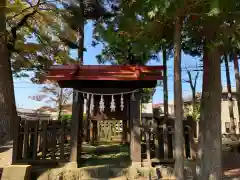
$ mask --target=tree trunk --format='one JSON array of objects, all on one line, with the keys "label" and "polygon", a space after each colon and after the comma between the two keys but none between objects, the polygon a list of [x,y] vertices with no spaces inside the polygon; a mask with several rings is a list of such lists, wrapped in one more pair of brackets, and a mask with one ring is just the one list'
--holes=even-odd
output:
[{"label": "tree trunk", "polygon": [[6,1],[4,0],[0,0],[0,56],[1,54],[0,63],[0,143],[2,143],[5,141],[13,138],[13,133],[14,121],[17,116],[16,109],[14,93],[13,85],[13,81],[11,67],[10,59],[9,54],[7,48],[7,43],[6,22],[6,15],[5,17],[6,11],[5,13]]},{"label": "tree trunk", "polygon": [[228,93],[228,106],[229,110],[230,122],[230,133],[233,139],[234,134],[235,136],[236,134],[236,128],[234,119],[233,102],[232,94],[231,85],[230,75],[229,70],[228,57],[225,53],[224,58],[224,60],[226,72],[227,89]]},{"label": "tree trunk", "polygon": [[168,112],[169,114],[168,109],[168,90],[167,75],[167,58],[166,49],[163,49],[163,64],[164,68],[163,77],[163,81],[164,97],[164,118],[166,122],[168,119]]},{"label": "tree trunk", "polygon": [[90,130],[91,122],[89,116],[90,118],[90,103],[92,94],[91,96],[90,94],[86,102],[86,118],[84,119],[86,123],[85,122],[86,126],[86,130],[85,128],[86,132],[86,140],[85,138],[86,142],[90,142]]},{"label": "tree trunk", "polygon": [[[84,40],[84,5],[83,0],[80,0],[80,10],[79,10],[81,14],[79,21],[78,34],[78,47],[79,45],[78,54],[78,60],[80,65],[83,65]],[[80,122],[79,125],[79,130],[78,147],[78,151],[79,157],[80,157],[82,149],[82,145],[83,131],[83,122]],[[78,91],[74,90],[73,93],[74,94],[76,94],[73,97],[73,107],[78,106],[76,103],[80,103],[78,101],[74,99],[74,98],[82,96]],[[80,113],[80,109],[76,108],[73,108],[73,113],[79,114]],[[77,94],[79,95],[76,95]]]},{"label": "tree trunk", "polygon": [[162,139],[164,139],[164,158],[168,158],[168,137],[167,139],[168,133],[167,125],[168,117],[168,92],[167,75],[167,57],[166,50],[164,47],[162,54],[163,52],[163,64],[164,68],[163,77],[163,82],[164,98],[164,115],[163,132],[163,137],[166,137]]},{"label": "tree trunk", "polygon": [[62,100],[63,96],[62,98],[63,94],[63,90],[64,89],[60,88],[59,100],[58,105],[58,120],[61,120],[62,106]]},{"label": "tree trunk", "polygon": [[236,52],[234,52],[233,57],[234,55],[234,60],[233,58],[234,64],[235,79],[236,83],[236,95],[238,96],[236,96],[238,108],[238,122],[240,122],[240,81],[239,70],[238,57]]},{"label": "tree trunk", "polygon": [[175,116],[176,118],[174,122],[175,122],[175,129],[174,133],[175,137],[175,175],[177,180],[184,180],[184,150],[183,146],[184,142],[183,135],[183,123],[182,119],[183,115],[182,96],[182,92],[181,71],[181,27],[182,23],[180,18],[176,16],[175,24],[174,45],[174,96],[175,112]]},{"label": "tree trunk", "polygon": [[203,72],[203,87],[201,107],[200,125],[199,134],[199,146],[198,155],[200,162],[200,166],[197,170],[198,174],[198,180],[207,180],[209,179],[214,180],[218,180],[222,179],[222,149],[221,126],[221,96],[222,92],[221,83],[220,55],[217,48],[213,49],[204,49]]}]

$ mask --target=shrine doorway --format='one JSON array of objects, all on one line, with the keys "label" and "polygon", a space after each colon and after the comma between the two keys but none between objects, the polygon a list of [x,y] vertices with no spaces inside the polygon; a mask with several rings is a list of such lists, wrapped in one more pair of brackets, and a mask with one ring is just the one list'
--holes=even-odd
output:
[{"label": "shrine doorway", "polygon": [[139,90],[138,89],[112,88],[82,88],[77,91],[86,98],[85,102],[90,102],[87,107],[88,117],[85,121],[84,130],[84,136],[85,141],[83,142],[82,149],[82,153],[79,164],[81,167],[103,165],[118,165],[126,167],[130,164],[130,151],[129,144],[127,140],[127,134],[129,134],[129,130],[128,126],[129,122],[129,105],[130,101]]},{"label": "shrine doorway", "polygon": [[97,133],[98,141],[101,142],[120,142],[118,143],[122,142],[123,137],[122,120],[105,120],[101,121],[96,121],[97,129],[98,129]]},{"label": "shrine doorway", "polygon": [[99,166],[99,165],[104,166],[113,165],[124,168],[128,167],[131,163],[130,158],[130,154],[129,145],[124,138],[123,122],[127,122],[122,120],[90,120],[92,124],[90,130],[90,141],[83,143],[82,148],[82,154],[79,163],[80,167]]}]

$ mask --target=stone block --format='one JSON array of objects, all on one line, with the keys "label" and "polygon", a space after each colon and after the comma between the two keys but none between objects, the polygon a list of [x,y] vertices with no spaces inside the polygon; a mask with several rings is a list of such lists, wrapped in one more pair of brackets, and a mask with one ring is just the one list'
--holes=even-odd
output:
[{"label": "stone block", "polygon": [[109,166],[104,166],[100,167],[96,166],[97,167],[93,167],[81,168],[79,174],[79,179],[83,180],[96,179],[109,179],[107,178],[111,175],[110,174]]},{"label": "stone block", "polygon": [[9,165],[11,166],[7,166],[3,168],[2,176],[1,180],[31,180],[30,176],[31,174],[31,166],[29,165]]}]

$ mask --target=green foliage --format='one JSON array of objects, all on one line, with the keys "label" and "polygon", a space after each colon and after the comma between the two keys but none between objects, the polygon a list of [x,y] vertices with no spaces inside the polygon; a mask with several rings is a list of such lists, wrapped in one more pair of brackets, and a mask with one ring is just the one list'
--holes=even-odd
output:
[{"label": "green foliage", "polygon": [[228,51],[232,51],[232,47],[237,47],[238,41],[237,34],[239,34],[239,28],[237,28],[239,23],[239,16],[237,12],[239,11],[239,4],[234,0],[227,1],[217,0],[212,0],[207,3],[197,7],[194,11],[188,14],[185,21],[183,28],[183,48],[184,52],[189,54],[193,56],[201,56],[203,53],[203,46],[210,48],[217,47],[222,54]]},{"label": "green foliage", "polygon": [[12,70],[15,76],[18,77],[27,76],[26,71],[33,71],[37,74],[32,80],[37,83],[42,73],[42,70],[47,68],[55,63],[62,64],[71,63],[75,61],[69,55],[69,49],[68,44],[61,40],[62,36],[70,42],[76,41],[76,32],[71,29],[62,19],[63,10],[57,2],[47,1],[41,0],[37,1],[26,1],[28,0],[20,1],[17,0],[13,1],[8,1],[7,25],[8,37],[8,49],[12,64]]},{"label": "green foliage", "polygon": [[[63,121],[71,121],[72,119],[72,115],[70,114],[63,114],[62,116],[61,114],[60,120]],[[87,119],[86,118],[86,114],[83,115],[83,120]]]},{"label": "green foliage", "polygon": [[[201,49],[202,41],[203,37],[199,34],[195,35],[195,30],[197,33],[200,28],[198,25],[194,30],[195,25],[188,26],[190,18],[189,14],[194,13],[203,13],[203,8],[207,9],[204,13],[209,13],[209,7],[198,1],[193,0],[188,2],[187,5],[184,0],[176,1],[168,1],[164,0],[156,1],[137,1],[127,0],[119,3],[118,5],[121,10],[115,17],[110,20],[102,22],[97,22],[95,26],[95,32],[94,34],[95,40],[92,44],[96,45],[98,41],[104,43],[104,48],[101,54],[96,57],[100,63],[110,62],[114,64],[145,64],[151,59],[157,59],[156,54],[163,48],[167,49],[168,54],[171,54],[173,47],[173,35],[175,16],[184,16],[183,40],[183,45],[184,51],[192,55],[199,56],[202,54]],[[189,32],[193,33],[190,36]]]},{"label": "green foliage", "polygon": [[63,114],[62,116],[61,114],[60,120],[63,121],[70,121],[72,119],[72,115],[70,114]]},{"label": "green foliage", "polygon": [[[84,17],[85,23],[89,20],[94,20],[95,25],[94,30],[94,38],[93,45],[103,43],[104,47],[102,52],[96,57],[100,63],[109,62],[113,64],[145,64],[151,59],[157,60],[157,54],[163,46],[171,55],[173,42],[173,31],[174,19],[179,13],[185,17],[183,27],[183,40],[182,44],[184,52],[188,53],[195,56],[201,56],[203,43],[206,34],[203,30],[205,26],[209,24],[219,29],[216,43],[229,49],[233,46],[239,49],[239,37],[238,27],[239,21],[238,14],[233,13],[239,11],[239,3],[233,0],[228,1],[216,0],[212,0],[207,3],[202,3],[201,1],[191,0],[186,5],[184,0],[176,1],[177,0],[169,1],[164,0],[156,1],[134,1],[130,0],[122,1],[116,0],[112,1],[106,0],[84,0]],[[80,12],[80,0],[76,0],[69,3],[65,1],[61,2],[56,2],[40,0],[37,2],[9,0],[7,8],[8,47],[11,53],[12,69],[16,77],[26,76],[23,71],[30,70],[36,72],[37,78],[31,79],[35,82],[38,82],[38,78],[42,75],[42,70],[55,63],[61,64],[72,63],[76,62],[69,55],[69,49],[77,49],[77,29],[79,24]],[[37,42],[29,42],[29,38],[36,38]],[[226,25],[226,22],[230,23],[232,25]],[[215,25],[211,22],[216,22]]]},{"label": "green foliage", "polygon": [[141,11],[141,3],[130,2],[126,1],[121,1],[118,5],[118,9],[120,9],[113,18],[101,22],[101,20],[95,23],[93,46],[97,45],[100,41],[104,46],[102,53],[97,56],[98,61],[101,63],[109,62],[113,64],[145,64],[151,59],[157,60],[157,52],[159,51],[161,42],[159,37],[156,33],[152,33],[153,31],[158,32],[163,28],[163,25],[156,20],[150,20],[145,12],[147,11]]},{"label": "green foliage", "polygon": [[155,91],[155,88],[143,88],[142,91],[142,102],[145,103],[152,102],[152,97]]},{"label": "green foliage", "polygon": [[190,116],[195,120],[198,121],[200,120],[200,104],[196,104],[194,108],[192,105],[187,105],[184,109],[184,115],[185,117]]}]

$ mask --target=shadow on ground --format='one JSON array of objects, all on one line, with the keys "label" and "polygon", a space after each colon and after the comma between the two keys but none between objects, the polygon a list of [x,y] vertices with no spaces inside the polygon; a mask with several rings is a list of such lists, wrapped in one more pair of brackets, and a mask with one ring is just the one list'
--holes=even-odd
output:
[{"label": "shadow on ground", "polygon": [[81,179],[104,179],[115,178],[121,176],[126,173],[126,171],[130,164],[129,150],[129,146],[125,144],[123,145],[109,144],[105,145],[101,144],[92,145],[88,145],[84,144],[82,149],[83,151],[81,157],[78,162],[78,169],[70,169],[71,173],[67,170],[60,166],[53,165],[48,167],[44,166],[33,166],[31,176],[31,180],[40,179],[47,179],[51,178],[56,175],[59,177],[56,179],[64,179],[71,174],[74,178]]},{"label": "shadow on ground", "polygon": [[11,141],[4,143],[4,145],[1,145],[0,148],[0,153],[6,152],[7,151],[13,147],[13,142]]},{"label": "shadow on ground", "polygon": [[0,180],[2,178],[3,168],[0,168]]},{"label": "shadow on ground", "polygon": [[85,167],[103,165],[117,165],[121,167],[126,167],[130,164],[129,151],[128,145],[103,145],[89,146],[90,145],[83,147],[83,152],[81,158],[79,162],[79,167]]}]

